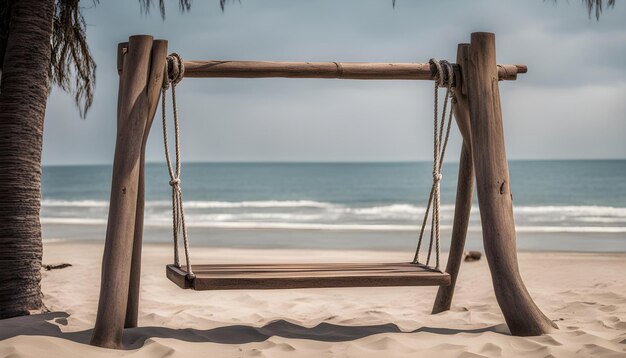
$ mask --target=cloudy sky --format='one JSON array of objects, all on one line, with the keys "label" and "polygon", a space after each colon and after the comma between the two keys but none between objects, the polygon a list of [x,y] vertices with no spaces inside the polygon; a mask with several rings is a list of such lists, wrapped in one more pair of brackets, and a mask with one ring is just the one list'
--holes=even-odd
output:
[{"label": "cloudy sky", "polygon": [[[606,10],[599,22],[590,18],[579,0],[557,2],[538,0],[413,1],[398,0],[394,10],[390,0],[312,1],[271,1],[245,0],[230,3],[222,14],[217,0],[195,0],[189,13],[180,14],[174,0],[163,22],[155,8],[149,15],[141,14],[138,1],[108,0],[84,11],[88,25],[88,40],[98,66],[94,104],[85,121],[80,119],[71,97],[54,88],[48,104],[44,141],[44,164],[111,164],[114,150],[117,94],[116,45],[134,34],[149,34],[169,40],[169,52],[178,51],[185,59],[311,61],[427,62],[429,58],[455,59],[456,43],[468,42],[471,31],[496,32],[498,63],[528,64],[530,73],[500,85],[508,156],[512,159],[626,158],[626,6],[619,2],[614,9]],[[183,159],[187,161],[387,161],[428,160],[432,152],[432,85],[424,81],[360,81],[312,79],[185,79],[177,88],[182,127]],[[154,124],[148,149],[148,161],[163,161],[161,128],[158,119]],[[459,134],[452,136],[452,157],[458,153]]]}]

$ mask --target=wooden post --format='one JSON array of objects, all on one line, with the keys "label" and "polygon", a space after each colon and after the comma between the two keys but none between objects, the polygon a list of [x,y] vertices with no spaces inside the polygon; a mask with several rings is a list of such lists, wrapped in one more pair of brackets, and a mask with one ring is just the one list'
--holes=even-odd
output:
[{"label": "wooden post", "polygon": [[506,157],[496,66],[495,34],[482,32],[471,34],[468,63],[466,69],[467,85],[470,113],[472,150],[485,251],[492,277],[493,284],[497,300],[512,334],[521,336],[538,335],[545,333],[556,326],[537,307],[530,296],[520,276],[517,259],[515,228],[508,165]]},{"label": "wooden post", "polygon": [[[142,162],[142,152],[148,127],[155,110],[156,102],[152,100],[154,89],[160,87],[161,81],[154,75],[155,71],[161,71],[163,64],[159,67],[153,63],[153,40],[151,36],[140,35],[130,37],[126,51],[119,54],[118,63],[124,63],[120,78],[120,92],[118,98],[117,139],[114,160],[110,206],[102,268],[102,277],[98,311],[91,344],[109,348],[120,348],[123,329],[127,312],[136,222],[137,203],[139,199],[139,180]],[[118,49],[123,50],[122,44]]]},{"label": "wooden post", "polygon": [[470,44],[459,44],[457,50],[457,62],[462,70],[455,74],[457,81],[455,94],[457,99],[454,112],[456,121],[463,138],[459,167],[456,198],[455,209],[450,248],[446,268],[446,272],[450,275],[451,281],[450,286],[440,286],[435,301],[432,312],[433,314],[449,310],[451,303],[460,266],[463,259],[464,248],[472,203],[474,178],[471,148],[470,122],[468,101],[465,84],[466,80],[463,75],[467,66],[467,58]]},{"label": "wooden post", "polygon": [[148,107],[150,111],[147,118],[141,151],[140,166],[134,236],[129,292],[125,324],[125,328],[132,328],[137,326],[140,285],[142,244],[144,220],[145,194],[145,151],[148,138],[152,123],[158,106],[163,78],[165,62],[167,54],[167,41],[163,40],[154,40],[152,48],[150,71],[147,93],[149,102]]}]

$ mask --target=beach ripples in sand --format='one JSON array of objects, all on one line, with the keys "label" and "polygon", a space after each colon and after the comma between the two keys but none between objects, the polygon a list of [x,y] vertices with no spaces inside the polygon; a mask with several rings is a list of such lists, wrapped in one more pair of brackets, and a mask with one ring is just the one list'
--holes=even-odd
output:
[{"label": "beach ripples in sand", "polygon": [[[619,254],[519,253],[521,270],[530,292],[544,312],[559,325],[560,330],[540,337],[514,337],[509,334],[492,292],[486,260],[463,264],[452,309],[437,315],[429,314],[437,288],[365,288],[270,291],[231,291],[197,292],[180,290],[164,277],[164,266],[171,258],[170,248],[162,245],[146,245],[144,252],[143,276],[140,311],[140,327],[126,330],[124,338],[126,350],[117,352],[117,356],[148,357],[301,357],[344,356],[363,357],[562,357],[626,357],[626,283],[622,275],[626,270],[626,255]],[[57,242],[46,244],[44,262],[72,262],[72,267],[43,273],[43,288],[49,313],[0,321],[0,357],[109,357],[112,351],[87,345],[95,317],[99,284],[99,271],[102,245],[94,243]],[[300,260],[315,261],[345,261],[347,256],[344,251],[304,250],[251,250],[199,248],[193,253],[199,261],[239,262]],[[364,261],[405,260],[405,253],[363,251],[349,254]]]}]

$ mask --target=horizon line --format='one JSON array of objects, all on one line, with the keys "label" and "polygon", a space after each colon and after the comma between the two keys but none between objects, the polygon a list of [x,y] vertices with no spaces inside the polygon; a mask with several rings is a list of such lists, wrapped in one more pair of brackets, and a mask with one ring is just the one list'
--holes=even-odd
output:
[{"label": "horizon line", "polygon": [[[375,160],[371,161],[365,160],[303,160],[299,161],[295,160],[243,160],[221,161],[188,160],[181,164],[388,164],[421,163],[432,163],[432,160]],[[626,158],[568,158],[564,159],[554,158],[546,158],[542,159],[509,159],[508,162],[525,162],[570,161],[626,161]],[[42,164],[42,167],[60,167],[83,166],[112,166],[113,163],[49,163],[47,164]],[[165,161],[146,161],[146,164],[165,164]],[[451,160],[445,162],[458,164],[459,160]]]}]

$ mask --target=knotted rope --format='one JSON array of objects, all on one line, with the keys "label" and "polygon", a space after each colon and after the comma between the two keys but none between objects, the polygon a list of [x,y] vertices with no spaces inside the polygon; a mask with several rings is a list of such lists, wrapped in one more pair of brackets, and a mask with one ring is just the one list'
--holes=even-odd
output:
[{"label": "knotted rope", "polygon": [[[182,80],[184,73],[184,65],[181,57],[178,54],[174,53],[166,57],[162,89],[162,118],[165,155],[170,179],[169,183],[172,189],[172,206],[173,228],[174,250],[174,264],[178,267],[180,267],[178,246],[179,248],[179,235],[183,238],[187,272],[187,277],[191,279],[195,277],[191,267],[189,252],[189,245],[184,213],[183,206],[183,200],[180,176],[181,169],[180,154],[180,138],[179,123],[176,100],[176,94],[175,89],[177,84]],[[171,83],[172,100],[175,140],[175,163],[172,165],[168,142],[166,110],[166,95]]]},{"label": "knotted rope", "polygon": [[[456,98],[454,90],[455,82],[453,65],[446,61],[439,61],[432,58],[429,62],[434,75],[435,82],[434,91],[433,169],[433,182],[430,193],[428,202],[421,227],[417,246],[413,262],[415,264],[420,264],[419,257],[423,240],[423,236],[430,212],[432,206],[432,212],[430,238],[428,253],[425,265],[429,267],[434,242],[435,247],[435,269],[440,271],[440,206],[441,202],[440,197],[442,173],[442,165],[447,145],[451,127],[452,117],[454,106],[456,102]],[[441,118],[439,121],[439,87],[446,87],[446,91]],[[447,116],[448,106],[448,100],[450,100],[449,114]]]}]

